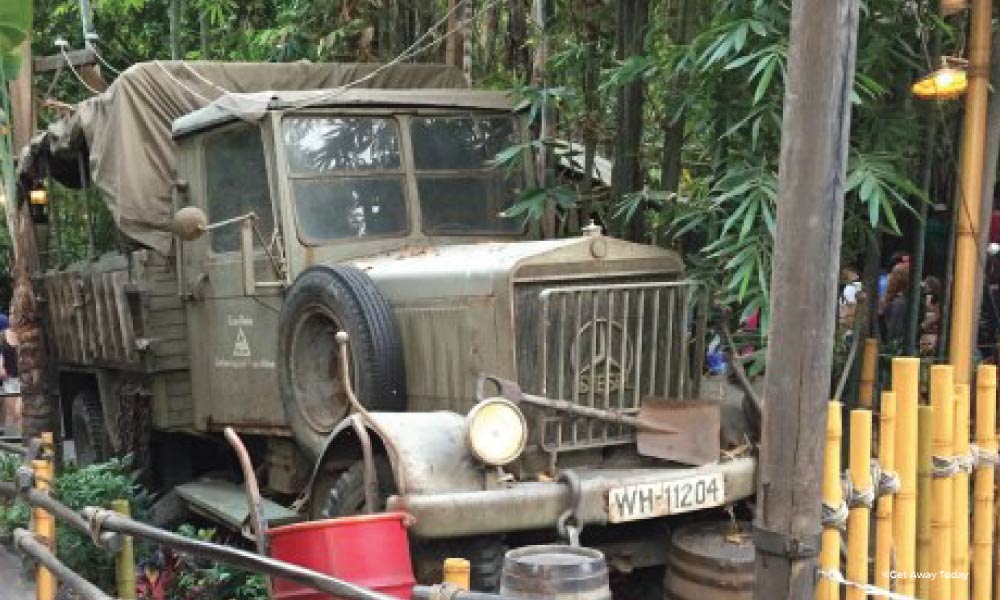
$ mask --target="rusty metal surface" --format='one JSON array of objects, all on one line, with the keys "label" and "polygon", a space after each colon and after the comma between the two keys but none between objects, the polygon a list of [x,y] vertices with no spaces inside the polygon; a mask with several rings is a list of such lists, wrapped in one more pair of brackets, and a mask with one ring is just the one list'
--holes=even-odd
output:
[{"label": "rusty metal surface", "polygon": [[754,549],[751,539],[749,524],[725,521],[713,521],[689,525],[676,531],[672,537],[665,581],[665,600],[702,600],[709,598],[724,600],[751,600],[753,591]]},{"label": "rusty metal surface", "polygon": [[658,432],[640,429],[637,435],[637,447],[639,454],[685,464],[696,465],[708,464],[719,459],[721,447],[720,405],[716,402],[705,400],[695,400],[681,401],[659,398],[644,398],[640,414],[643,419],[674,431],[676,435],[664,435]]},{"label": "rusty metal surface", "polygon": [[[501,489],[477,492],[422,494],[415,493],[403,498],[397,496],[390,499],[388,508],[406,510],[416,518],[411,530],[421,537],[436,538],[554,528],[560,515],[567,506],[569,492],[567,486],[552,482],[523,482]],[[608,521],[608,493],[612,488],[669,481],[719,472],[724,478],[725,503],[730,503],[752,496],[755,492],[756,458],[742,457],[727,462],[690,468],[614,469],[579,469],[582,491],[579,518],[589,525],[606,525]]]}]

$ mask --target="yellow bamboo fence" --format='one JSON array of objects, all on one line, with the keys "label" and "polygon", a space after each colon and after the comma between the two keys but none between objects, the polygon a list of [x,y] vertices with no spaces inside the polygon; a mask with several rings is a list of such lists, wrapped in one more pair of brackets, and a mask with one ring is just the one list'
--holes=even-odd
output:
[{"label": "yellow bamboo fence", "polygon": [[[918,359],[902,358],[893,360],[891,389],[881,393],[876,410],[862,403],[846,417],[842,403],[829,403],[823,477],[823,529],[820,562],[821,576],[817,590],[818,600],[860,600],[871,597],[914,598],[925,600],[1000,600],[1000,571],[994,557],[1000,510],[995,491],[998,444],[997,433],[997,366],[985,365],[976,370],[975,387],[955,383],[954,369],[948,365],[931,366],[927,398],[920,398]],[[844,474],[841,463],[845,424],[849,427],[848,465]],[[846,555],[841,553],[846,537]]]}]

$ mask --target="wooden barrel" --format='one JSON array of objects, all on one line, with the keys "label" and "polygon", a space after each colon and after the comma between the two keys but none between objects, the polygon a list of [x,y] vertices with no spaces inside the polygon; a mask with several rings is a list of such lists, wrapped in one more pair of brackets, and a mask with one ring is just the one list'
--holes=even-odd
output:
[{"label": "wooden barrel", "polygon": [[558,545],[541,545],[524,547],[509,551],[505,557],[501,582],[501,595],[514,598],[531,598],[541,600],[611,600],[608,570],[604,555],[595,549]]},{"label": "wooden barrel", "polygon": [[751,600],[753,593],[754,551],[748,522],[735,524],[727,521],[714,521],[693,524],[678,529],[671,538],[671,549],[667,564],[664,591],[664,600]]}]

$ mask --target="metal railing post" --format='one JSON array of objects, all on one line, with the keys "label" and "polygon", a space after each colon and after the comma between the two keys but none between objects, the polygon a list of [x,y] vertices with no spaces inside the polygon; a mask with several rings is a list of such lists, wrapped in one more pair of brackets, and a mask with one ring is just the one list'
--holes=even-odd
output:
[{"label": "metal railing post", "polygon": [[[42,493],[48,493],[51,489],[51,485],[54,479],[54,470],[51,457],[52,434],[42,434],[43,450],[42,458],[31,461],[32,470],[34,475],[34,487]],[[38,538],[49,550],[52,554],[56,555],[56,536],[55,519],[48,511],[36,506],[33,510],[33,531]],[[46,567],[39,563],[37,567],[36,578],[36,600],[53,600],[58,586],[55,577]]]},{"label": "metal railing post", "polygon": [[[121,549],[116,555],[116,586],[118,597],[122,600],[136,600],[137,596],[134,551],[132,536],[123,535],[121,541]],[[112,510],[126,517],[130,517],[130,509],[129,500],[122,499],[111,502]]]}]

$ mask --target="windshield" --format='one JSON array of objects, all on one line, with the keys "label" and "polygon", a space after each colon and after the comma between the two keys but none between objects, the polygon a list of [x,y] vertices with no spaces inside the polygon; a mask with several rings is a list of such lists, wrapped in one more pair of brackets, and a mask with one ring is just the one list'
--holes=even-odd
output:
[{"label": "windshield", "polygon": [[[300,234],[303,242],[313,244],[348,238],[401,236],[407,234],[407,188],[399,123],[392,117],[295,117],[283,119],[283,136]],[[499,216],[516,201],[523,179],[523,169],[506,170],[492,167],[489,162],[498,152],[518,142],[516,119],[508,116],[443,116],[402,118],[410,126],[415,181],[425,233],[439,235],[521,234],[523,227],[522,221]]]},{"label": "windshield", "polygon": [[451,235],[472,234],[517,234],[523,231],[522,221],[502,217],[501,213],[512,205],[516,199],[523,181],[523,173],[519,168],[509,172],[489,165],[489,161],[499,152],[518,142],[517,123],[514,118],[506,116],[483,117],[421,117],[412,119],[411,132],[415,168],[424,231],[431,234]]},{"label": "windshield", "polygon": [[304,242],[315,243],[353,237],[380,237],[404,234],[408,228],[398,127],[394,120],[387,118],[352,117],[344,118],[295,117],[285,119],[283,132],[300,233]]}]

